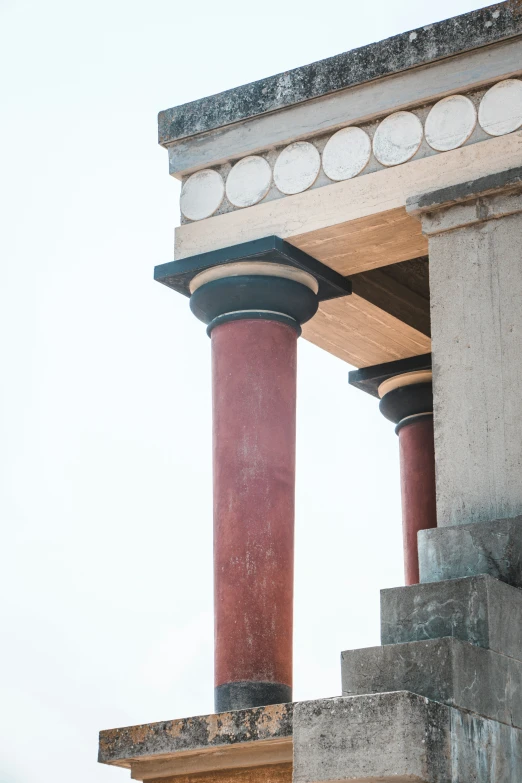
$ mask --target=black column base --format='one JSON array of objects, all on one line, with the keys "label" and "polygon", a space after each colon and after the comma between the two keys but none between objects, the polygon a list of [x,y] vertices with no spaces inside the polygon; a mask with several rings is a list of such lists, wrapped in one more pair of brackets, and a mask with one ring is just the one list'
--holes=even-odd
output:
[{"label": "black column base", "polygon": [[217,713],[291,702],[292,698],[292,687],[279,683],[257,681],[229,682],[215,687],[215,712]]}]

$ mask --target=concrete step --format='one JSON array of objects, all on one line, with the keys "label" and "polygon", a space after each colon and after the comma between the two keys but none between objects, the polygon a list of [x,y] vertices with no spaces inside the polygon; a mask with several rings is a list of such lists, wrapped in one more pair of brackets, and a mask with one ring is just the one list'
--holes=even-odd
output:
[{"label": "concrete step", "polygon": [[517,660],[453,638],[444,638],[435,640],[381,646],[343,652],[341,656],[343,696],[406,690],[445,704],[466,710],[496,721],[522,728],[522,662]]},{"label": "concrete step", "polygon": [[381,641],[384,645],[451,637],[518,659],[522,661],[522,591],[489,576],[479,576],[459,579],[381,590]]},{"label": "concrete step", "polygon": [[515,728],[452,708],[408,692],[394,692],[297,703],[294,707],[294,760],[293,783],[325,783],[346,781],[352,783],[476,783],[519,783],[522,779],[522,732]]},{"label": "concrete step", "polygon": [[522,587],[522,516],[511,518],[453,526],[442,526],[437,528],[419,531],[418,538],[420,582],[434,582],[482,574],[487,574],[516,587]]}]

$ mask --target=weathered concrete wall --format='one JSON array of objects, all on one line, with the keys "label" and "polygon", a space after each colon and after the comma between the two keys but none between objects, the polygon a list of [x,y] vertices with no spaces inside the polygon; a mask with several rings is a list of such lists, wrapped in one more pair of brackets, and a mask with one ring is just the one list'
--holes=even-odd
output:
[{"label": "weathered concrete wall", "polygon": [[[432,343],[438,526],[447,526],[512,517],[522,513],[522,395],[522,363],[520,359],[522,340],[522,198],[518,192],[481,196],[479,183],[475,196],[470,195],[473,182],[461,187],[468,200],[427,214],[423,218],[423,229],[429,238]],[[452,198],[459,202],[458,186]],[[447,199],[452,195],[445,192],[441,198]],[[496,186],[502,187],[501,176]]]}]

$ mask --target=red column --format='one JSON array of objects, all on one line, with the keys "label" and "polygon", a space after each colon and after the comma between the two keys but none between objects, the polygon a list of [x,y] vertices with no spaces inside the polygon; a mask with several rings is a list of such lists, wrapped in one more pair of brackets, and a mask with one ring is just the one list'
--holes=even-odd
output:
[{"label": "red column", "polygon": [[398,432],[399,441],[404,555],[405,584],[410,585],[419,583],[419,569],[417,535],[419,530],[437,526],[436,513],[433,416],[413,418],[409,423],[405,423]]},{"label": "red column", "polygon": [[417,535],[419,530],[436,527],[435,459],[434,448],[432,370],[418,370],[390,376],[379,385],[378,393],[381,398],[379,406],[384,416],[396,424],[395,430],[399,437],[405,584],[410,585],[419,583],[419,568]]},{"label": "red column", "polygon": [[212,329],[214,516],[215,646],[216,711],[290,701],[292,690],[293,575],[295,466],[296,357],[297,331],[278,320],[231,320]]}]

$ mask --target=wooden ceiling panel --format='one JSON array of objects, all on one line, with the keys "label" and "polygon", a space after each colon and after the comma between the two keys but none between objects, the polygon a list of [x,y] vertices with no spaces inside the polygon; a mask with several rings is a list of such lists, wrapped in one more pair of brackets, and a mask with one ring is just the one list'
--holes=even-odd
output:
[{"label": "wooden ceiling panel", "polygon": [[427,353],[431,351],[431,341],[429,337],[354,293],[349,296],[323,302],[314,318],[303,326],[303,336],[312,343],[354,366],[358,368],[409,357]]},{"label": "wooden ceiling panel", "polygon": [[427,238],[422,235],[420,221],[408,215],[403,207],[401,207],[310,232],[288,237],[287,241],[327,265],[341,274],[346,276],[426,255],[428,251]]}]

